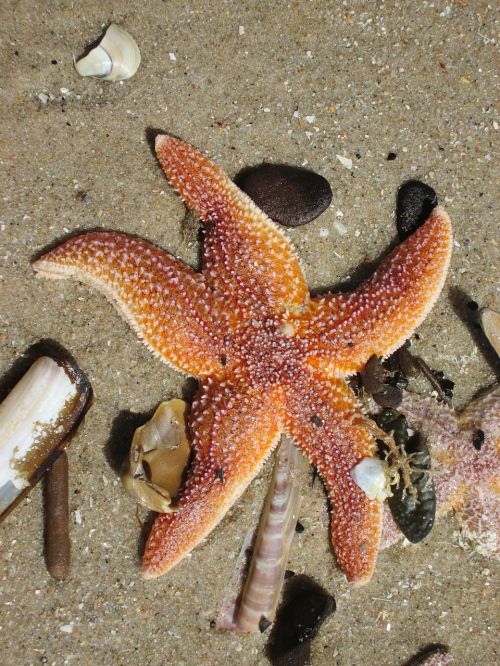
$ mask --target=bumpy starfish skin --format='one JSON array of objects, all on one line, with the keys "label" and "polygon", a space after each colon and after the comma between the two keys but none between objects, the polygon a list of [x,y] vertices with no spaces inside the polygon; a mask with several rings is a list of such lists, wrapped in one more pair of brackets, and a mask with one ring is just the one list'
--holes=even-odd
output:
[{"label": "bumpy starfish skin", "polygon": [[[437,518],[452,510],[461,526],[463,534],[473,545],[476,551],[485,556],[500,559],[500,480],[499,476],[500,462],[500,388],[496,386],[473,400],[462,412],[458,413],[446,405],[428,397],[406,392],[398,410],[405,414],[411,425],[420,431],[430,445],[433,461],[433,477],[436,490]],[[388,547],[403,537],[385,507],[382,547]],[[479,451],[473,446],[474,436],[480,430],[484,435]]]},{"label": "bumpy starfish skin", "polygon": [[173,187],[207,225],[202,274],[196,273],[149,243],[118,233],[97,232],[75,237],[42,257],[33,267],[45,277],[74,277],[94,284],[114,300],[147,345],[173,366],[202,380],[189,420],[195,455],[180,500],[179,512],[158,516],[146,546],[143,565],[145,577],[155,577],[169,570],[209,534],[257,473],[284,431],[291,435],[318,468],[332,501],[331,533],[334,550],[348,579],[360,585],[372,576],[380,538],[382,506],[378,501],[369,500],[352,480],[350,471],[362,458],[376,454],[372,430],[343,377],[361,368],[372,354],[385,354],[404,342],[434,303],[443,285],[451,251],[451,225],[445,212],[438,207],[420,229],[390,254],[372,278],[352,294],[311,298],[294,250],[283,232],[201,152],[169,135],[156,138],[157,155]]}]

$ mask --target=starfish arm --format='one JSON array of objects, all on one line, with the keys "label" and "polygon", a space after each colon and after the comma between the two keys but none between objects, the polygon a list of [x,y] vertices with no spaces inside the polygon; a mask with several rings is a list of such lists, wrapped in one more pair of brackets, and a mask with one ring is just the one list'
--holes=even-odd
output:
[{"label": "starfish arm", "polygon": [[372,355],[387,356],[402,345],[426,316],[436,301],[443,287],[450,260],[452,245],[451,224],[447,214],[441,207],[436,207],[422,226],[392,251],[375,272],[373,276],[352,293],[320,296],[313,300],[312,313],[307,322],[313,332],[311,363],[325,367],[335,364],[335,373],[348,374],[361,370]]},{"label": "starfish arm", "polygon": [[234,302],[235,307],[247,312],[254,303],[275,314],[300,313],[309,300],[308,289],[294,250],[283,232],[213,163],[204,154],[193,147],[169,135],[159,135],[156,140],[156,150],[158,158],[170,182],[188,206],[194,210],[202,220],[210,225],[205,241],[204,262],[203,272],[210,283]]},{"label": "starfish arm", "polygon": [[299,388],[287,393],[287,411],[285,419],[285,431],[294,438],[297,445],[317,468],[325,484],[332,506],[331,535],[333,548],[340,565],[348,580],[359,586],[369,581],[374,569],[381,535],[382,519],[382,503],[376,500],[370,500],[351,478],[351,471],[364,457],[374,457],[377,447],[369,426],[369,420],[363,416],[356,405],[354,396],[342,379],[326,379],[319,373],[314,372]]},{"label": "starfish arm", "polygon": [[150,349],[175,368],[192,375],[204,376],[222,371],[218,341],[214,333],[216,326],[210,326],[210,315],[217,309],[212,302],[204,277],[155,246],[140,239],[119,232],[90,232],[70,239],[41,257],[33,266],[38,275],[50,278],[63,278],[72,277],[96,287],[117,305],[119,311]]},{"label": "starfish arm", "polygon": [[144,577],[153,578],[165,573],[193,550],[216,526],[254,478],[278,441],[280,434],[280,426],[272,394],[263,399],[258,391],[237,392],[228,385],[207,380],[201,387],[198,397],[193,404],[190,422],[195,456],[182,492],[177,513],[158,515],[147,542],[143,562]]}]

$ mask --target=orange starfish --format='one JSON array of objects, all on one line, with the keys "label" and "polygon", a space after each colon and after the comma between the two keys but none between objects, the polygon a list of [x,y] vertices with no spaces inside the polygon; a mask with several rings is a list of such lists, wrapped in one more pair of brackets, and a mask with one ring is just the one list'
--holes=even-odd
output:
[{"label": "orange starfish", "polygon": [[178,513],[158,515],[146,546],[143,565],[146,578],[157,577],[170,569],[212,531],[259,471],[283,432],[288,433],[319,471],[332,503],[331,537],[337,558],[348,579],[360,586],[372,576],[380,540],[382,507],[378,500],[370,500],[352,480],[350,472],[363,458],[375,456],[373,425],[362,412],[344,377],[360,370],[372,355],[385,356],[401,345],[425,317],[439,295],[445,279],[451,251],[451,226],[445,211],[436,207],[424,225],[391,253],[369,280],[351,294],[329,294],[311,298],[294,250],[284,233],[202,153],[174,137],[163,135],[156,138],[156,153],[173,187],[207,226],[202,273],[196,272],[148,242],[119,232],[92,232],[75,237],[41,257],[33,266],[40,275],[52,278],[76,277],[97,287],[117,303],[124,316],[151,349],[174,368],[198,378],[201,384],[190,414],[190,427],[195,454],[180,500]]}]

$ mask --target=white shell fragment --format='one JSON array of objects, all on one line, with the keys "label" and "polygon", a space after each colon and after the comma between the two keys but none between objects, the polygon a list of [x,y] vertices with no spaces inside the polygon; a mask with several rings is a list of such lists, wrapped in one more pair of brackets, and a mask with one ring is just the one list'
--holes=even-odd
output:
[{"label": "white shell fragment", "polygon": [[487,308],[483,308],[480,312],[480,321],[484,332],[488,340],[500,357],[500,314],[494,310]]},{"label": "white shell fragment", "polygon": [[96,77],[114,82],[129,79],[136,73],[141,60],[140,51],[135,41],[129,33],[119,26],[111,23],[99,44],[75,63],[76,70],[82,76]]},{"label": "white shell fragment", "polygon": [[0,405],[0,520],[25,491],[36,483],[58,455],[57,451],[78,422],[83,413],[91,395],[91,388],[83,374],[77,368],[67,361],[58,361],[46,356],[37,360]]},{"label": "white shell fragment", "polygon": [[190,457],[190,445],[186,435],[185,422],[186,402],[175,399],[160,404],[150,421],[136,430],[132,443],[129,456],[125,463],[121,478],[126,491],[140,503],[148,508],[161,513],[170,513],[177,510],[172,505],[172,500],[178,493],[183,473]]},{"label": "white shell fragment", "polygon": [[369,499],[376,499],[382,502],[390,495],[388,479],[388,464],[376,457],[363,458],[351,471],[351,475],[355,483],[362,489]]}]

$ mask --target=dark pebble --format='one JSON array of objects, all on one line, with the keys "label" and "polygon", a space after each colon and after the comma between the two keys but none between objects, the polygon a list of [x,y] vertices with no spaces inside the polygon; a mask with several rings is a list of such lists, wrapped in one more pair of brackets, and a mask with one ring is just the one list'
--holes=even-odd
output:
[{"label": "dark pebble", "polygon": [[477,311],[479,307],[478,303],[474,301],[471,301],[467,302],[467,307],[472,311]]},{"label": "dark pebble", "polygon": [[419,181],[411,180],[402,185],[398,192],[397,198],[396,215],[396,225],[400,240],[404,240],[420,227],[429,216],[438,203],[436,192],[429,186]]},{"label": "dark pebble", "polygon": [[308,661],[310,654],[310,643],[317,633],[325,619],[336,610],[335,599],[310,577],[303,575],[297,575],[286,581],[283,595],[283,599],[278,609],[273,628],[266,647],[266,654],[274,666],[303,666]]},{"label": "dark pebble", "polygon": [[215,628],[216,626],[216,621],[212,619],[209,624],[210,628]]},{"label": "dark pebble", "polygon": [[301,522],[299,521],[297,521],[295,528],[296,533],[300,533],[304,532],[305,528]]},{"label": "dark pebble", "polygon": [[415,454],[412,466],[411,480],[416,493],[415,498],[408,490],[404,490],[402,480],[392,488],[393,495],[388,499],[389,507],[395,521],[406,538],[413,543],[417,543],[425,538],[431,530],[434,524],[436,507],[436,498],[434,482],[429,476],[431,469],[431,458],[429,450],[423,439],[418,432],[410,437],[407,422],[404,416],[392,410],[385,410],[378,415],[377,420],[378,425],[387,432],[392,432],[396,443],[400,450],[408,455]]},{"label": "dark pebble", "polygon": [[282,165],[263,164],[255,168],[242,173],[235,181],[238,186],[252,198],[257,205],[274,221],[286,226],[293,227],[300,226],[312,221],[328,208],[332,200],[332,190],[327,180],[318,174],[304,169]]},{"label": "dark pebble", "polygon": [[480,451],[484,443],[485,435],[484,431],[480,429],[478,429],[474,431],[473,436],[473,444],[474,448],[478,451]]},{"label": "dark pebble", "polygon": [[290,578],[295,575],[295,572],[287,569],[288,570],[285,570],[284,578],[286,581],[289,577]]},{"label": "dark pebble", "polygon": [[387,161],[393,161],[397,159],[397,154],[394,152],[389,152],[387,156]]}]

